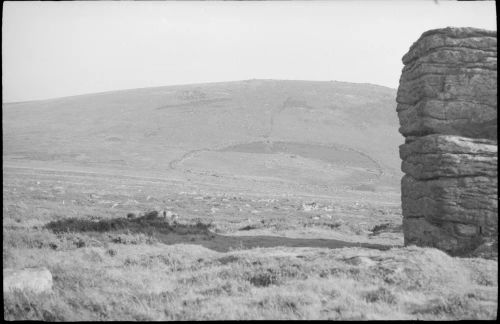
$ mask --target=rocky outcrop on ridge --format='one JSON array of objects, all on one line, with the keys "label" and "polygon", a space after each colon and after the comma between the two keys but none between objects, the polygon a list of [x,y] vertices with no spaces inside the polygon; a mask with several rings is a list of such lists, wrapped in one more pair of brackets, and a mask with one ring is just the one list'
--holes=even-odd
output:
[{"label": "rocky outcrop on ridge", "polygon": [[454,255],[470,255],[475,251],[481,251],[481,255],[485,257],[485,250],[495,253],[498,248],[497,238],[498,234],[497,130],[497,45],[496,32],[472,28],[445,28],[425,32],[412,46],[403,59],[404,66],[397,95],[397,111],[400,122],[400,132],[405,138],[405,144],[400,146],[400,156],[402,160],[402,170],[405,174],[402,180],[403,227],[406,245],[433,246]]}]

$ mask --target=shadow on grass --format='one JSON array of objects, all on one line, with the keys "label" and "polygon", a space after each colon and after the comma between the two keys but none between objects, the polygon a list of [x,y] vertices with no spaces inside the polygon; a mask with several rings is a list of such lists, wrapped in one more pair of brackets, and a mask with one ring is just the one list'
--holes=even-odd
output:
[{"label": "shadow on grass", "polygon": [[211,226],[208,224],[198,223],[194,225],[176,224],[171,224],[163,219],[158,217],[149,217],[146,216],[133,219],[119,218],[100,220],[96,221],[76,218],[69,218],[51,222],[44,226],[55,233],[74,232],[95,232],[99,233],[110,232],[124,232],[137,234],[141,233],[151,235],[158,233],[165,234],[175,233],[183,235],[190,234],[198,234],[207,235],[211,232],[207,229]]},{"label": "shadow on grass", "polygon": [[169,223],[165,219],[157,217],[140,217],[135,219],[118,218],[95,221],[75,218],[71,218],[50,222],[44,226],[55,233],[80,233],[84,232],[97,239],[106,240],[107,234],[142,234],[150,236],[157,241],[166,244],[198,244],[210,249],[220,252],[226,252],[232,249],[248,249],[258,247],[276,247],[280,246],[291,247],[319,247],[330,248],[359,247],[383,250],[391,249],[392,245],[387,245],[364,243],[357,243],[331,239],[304,239],[273,236],[229,236],[216,234],[209,230],[212,225],[199,222],[195,224],[183,224]]}]

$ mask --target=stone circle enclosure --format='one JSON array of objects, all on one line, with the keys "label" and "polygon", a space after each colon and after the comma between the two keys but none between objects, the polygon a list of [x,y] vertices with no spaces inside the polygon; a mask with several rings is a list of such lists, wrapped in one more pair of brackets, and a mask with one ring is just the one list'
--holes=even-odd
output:
[{"label": "stone circle enclosure", "polygon": [[402,193],[403,226],[405,245],[431,246],[445,251],[452,255],[473,255],[474,251],[483,250],[485,245],[491,253],[497,253],[498,245],[497,119],[497,32],[473,28],[448,28],[426,31],[411,47],[403,59],[404,64],[397,96],[397,111],[400,122],[400,132],[405,138],[405,144],[400,146],[400,154],[404,176],[401,183]]}]

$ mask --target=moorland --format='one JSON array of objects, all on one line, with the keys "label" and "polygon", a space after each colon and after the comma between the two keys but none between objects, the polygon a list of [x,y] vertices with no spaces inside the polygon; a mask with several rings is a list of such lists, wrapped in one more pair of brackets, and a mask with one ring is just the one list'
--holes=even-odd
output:
[{"label": "moorland", "polygon": [[[402,142],[395,107],[396,90],[376,85],[339,82],[251,80],[243,81],[135,89],[44,100],[3,104],[3,269],[43,266],[51,271],[54,281],[53,291],[42,296],[20,291],[4,295],[4,319],[81,320],[347,319],[494,319],[497,309],[497,261],[478,258],[455,258],[433,248],[403,247],[400,189],[401,174],[398,147]],[[153,210],[166,210],[176,215],[175,221],[162,218],[126,218],[129,213],[139,214]]]}]

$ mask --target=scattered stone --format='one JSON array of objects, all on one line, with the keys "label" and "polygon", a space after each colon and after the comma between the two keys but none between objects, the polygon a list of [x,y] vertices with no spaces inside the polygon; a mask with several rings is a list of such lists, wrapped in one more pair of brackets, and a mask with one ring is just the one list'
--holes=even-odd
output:
[{"label": "scattered stone", "polygon": [[349,258],[342,260],[345,262],[352,265],[357,266],[362,266],[369,267],[374,266],[378,263],[368,257],[362,256],[356,256],[354,257]]},{"label": "scattered stone", "polygon": [[163,210],[162,213],[162,215],[166,220],[176,222],[179,218],[178,214],[175,213],[171,211],[167,210]]},{"label": "scattered stone", "polygon": [[53,190],[59,193],[65,193],[65,191],[64,187],[60,186],[56,186],[52,187]]},{"label": "scattered stone", "polygon": [[309,212],[320,209],[316,202],[312,202],[310,203],[303,203],[301,207],[302,210],[306,212]]},{"label": "scattered stone", "polygon": [[126,205],[135,205],[139,203],[137,200],[130,199],[128,200],[123,204]]},{"label": "scattered stone", "polygon": [[99,222],[101,219],[101,217],[93,215],[88,215],[88,219],[93,222]]},{"label": "scattered stone", "polygon": [[32,267],[34,268],[14,269],[8,268],[3,270],[3,293],[12,292],[16,290],[23,291],[28,291],[36,293],[50,292],[53,284],[53,280],[51,272],[46,267]]}]

